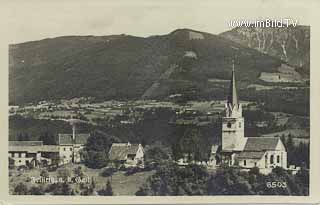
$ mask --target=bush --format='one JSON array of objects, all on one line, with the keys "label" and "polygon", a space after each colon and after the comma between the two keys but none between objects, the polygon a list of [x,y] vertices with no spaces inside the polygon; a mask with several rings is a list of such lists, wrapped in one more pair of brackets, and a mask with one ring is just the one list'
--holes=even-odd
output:
[{"label": "bush", "polygon": [[131,167],[127,168],[127,170],[125,174],[127,176],[135,174],[135,173],[143,171],[143,169],[139,167]]},{"label": "bush", "polygon": [[113,194],[112,185],[111,187],[111,182],[108,180],[105,188],[99,191],[99,195],[110,196],[114,195]]},{"label": "bush", "polygon": [[119,168],[120,171],[127,171],[127,167],[126,169],[125,165],[121,165]]},{"label": "bush", "polygon": [[28,193],[28,189],[26,185],[21,182],[21,183],[18,184],[14,189],[14,194],[21,195],[27,195]]},{"label": "bush", "polygon": [[254,168],[250,169],[249,174],[259,175],[260,171],[258,167],[252,167]]},{"label": "bush", "polygon": [[44,191],[42,187],[36,186],[32,186],[34,187],[31,187],[29,191],[30,195],[44,195]]},{"label": "bush", "polygon": [[82,168],[83,167],[79,166],[75,168],[74,171],[75,176],[78,177],[82,178],[84,175],[83,170],[82,172]]},{"label": "bush", "polygon": [[40,175],[41,177],[48,178],[49,176],[49,174],[47,170],[43,169],[42,171],[41,169]]},{"label": "bush", "polygon": [[67,168],[62,168],[64,167],[60,168],[57,170],[57,174],[58,178],[61,178],[65,180],[69,177],[71,177],[71,171]]},{"label": "bush", "polygon": [[107,177],[109,177],[113,175],[117,170],[115,168],[109,167],[111,168],[107,168],[103,169],[101,173],[100,172],[100,176]]}]

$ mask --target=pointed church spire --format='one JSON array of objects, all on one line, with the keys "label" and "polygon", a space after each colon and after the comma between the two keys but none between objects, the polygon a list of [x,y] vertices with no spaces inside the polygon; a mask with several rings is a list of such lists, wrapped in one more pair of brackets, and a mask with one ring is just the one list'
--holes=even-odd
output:
[{"label": "pointed church spire", "polygon": [[236,88],[235,76],[234,63],[233,61],[233,63],[232,74],[230,88],[228,97],[227,102],[227,103],[232,105],[232,107],[236,105],[238,105],[238,100]]}]

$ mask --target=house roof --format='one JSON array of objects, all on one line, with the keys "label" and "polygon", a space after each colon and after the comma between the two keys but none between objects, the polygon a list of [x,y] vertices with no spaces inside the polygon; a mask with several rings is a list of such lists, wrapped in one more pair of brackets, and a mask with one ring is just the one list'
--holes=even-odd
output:
[{"label": "house roof", "polygon": [[9,146],[39,146],[43,145],[43,142],[41,141],[9,141]]},{"label": "house roof", "polygon": [[75,137],[75,141],[73,141],[72,136],[72,134],[58,134],[59,142],[58,140],[59,145],[63,145],[76,144],[86,144],[87,140],[90,136],[90,134],[88,133],[82,133],[80,134],[76,134]]},{"label": "house roof", "polygon": [[139,148],[139,144],[121,143],[113,143],[110,149],[109,154],[109,159],[112,160],[126,160],[128,154],[129,155],[135,155],[137,152]]},{"label": "house roof", "polygon": [[239,155],[238,153],[236,157],[239,159],[261,159],[265,153],[266,152],[253,152],[247,151],[249,152],[240,152]]},{"label": "house roof", "polygon": [[244,149],[244,151],[257,151],[272,150],[276,150],[276,148],[279,142],[280,138],[276,137],[248,137]]},{"label": "house roof", "polygon": [[9,151],[12,152],[26,152],[30,153],[45,152],[59,152],[59,146],[55,145],[43,145],[39,146],[33,145],[35,146],[9,146]]}]

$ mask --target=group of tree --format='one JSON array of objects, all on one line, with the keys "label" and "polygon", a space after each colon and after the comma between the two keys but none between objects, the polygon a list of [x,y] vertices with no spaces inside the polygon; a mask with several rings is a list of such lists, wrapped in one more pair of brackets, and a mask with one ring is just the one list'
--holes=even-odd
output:
[{"label": "group of tree", "polygon": [[299,144],[295,144],[293,140],[293,138],[290,134],[287,136],[282,135],[281,138],[283,143],[286,148],[287,154],[288,164],[293,165],[309,168],[310,162],[310,144],[301,142]]},{"label": "group of tree", "polygon": [[184,126],[180,128],[181,132],[180,137],[177,137],[176,142],[174,142],[172,146],[173,158],[176,160],[183,158],[187,155],[189,156],[189,160],[191,161],[195,160],[196,161],[204,161],[208,160],[209,154],[209,148],[208,144],[204,138],[203,137],[201,132],[199,128],[195,127],[188,127]]},{"label": "group of tree", "polygon": [[214,173],[208,173],[207,168],[197,165],[189,165],[185,167],[180,167],[173,163],[167,163],[158,167],[156,173],[147,179],[146,183],[140,187],[136,194],[137,195],[163,196],[166,195],[309,195],[309,172],[305,169],[303,169],[295,175],[290,174],[284,169],[277,167],[270,174],[266,175],[259,173],[259,169],[255,168],[248,172],[242,171],[236,168],[224,167],[219,169]]},{"label": "group of tree", "polygon": [[116,138],[112,136],[106,134],[98,131],[91,134],[87,141],[84,152],[83,151],[84,157],[84,162],[87,167],[99,169],[100,168],[107,166],[109,161],[108,158],[108,153],[112,144],[113,143],[118,142],[120,141]]}]

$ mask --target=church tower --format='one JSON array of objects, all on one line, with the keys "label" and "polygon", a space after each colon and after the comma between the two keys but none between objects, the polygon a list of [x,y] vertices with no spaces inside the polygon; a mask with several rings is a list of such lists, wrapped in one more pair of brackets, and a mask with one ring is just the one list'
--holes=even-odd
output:
[{"label": "church tower", "polygon": [[246,142],[246,138],[244,136],[244,119],[242,116],[242,107],[238,100],[235,77],[234,64],[233,65],[232,74],[230,86],[225,109],[226,113],[226,116],[222,118],[222,151],[230,152],[237,151],[242,151],[244,147]]}]

